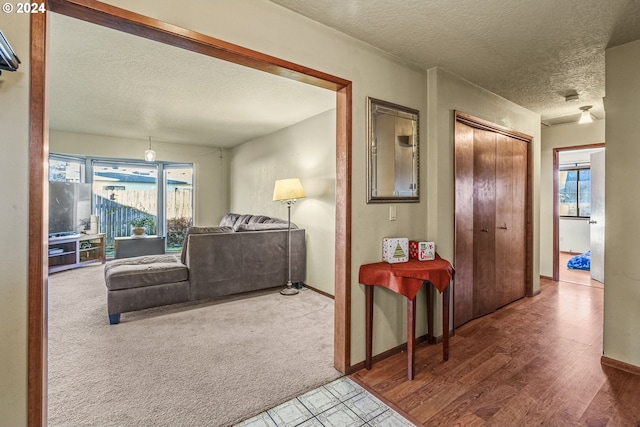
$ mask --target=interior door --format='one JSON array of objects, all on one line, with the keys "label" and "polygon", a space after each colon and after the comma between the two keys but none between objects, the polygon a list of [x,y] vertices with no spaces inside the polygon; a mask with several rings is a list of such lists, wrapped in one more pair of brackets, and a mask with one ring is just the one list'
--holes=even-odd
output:
[{"label": "interior door", "polygon": [[591,265],[590,269],[591,278],[604,284],[604,256],[605,222],[605,150],[591,154],[591,196],[590,233]]},{"label": "interior door", "polygon": [[473,206],[473,265],[474,269],[473,280],[473,318],[478,317],[495,311],[496,287],[496,273],[495,269],[496,259],[496,133],[486,130],[474,129],[474,169],[473,198],[470,202]]},{"label": "interior door", "polygon": [[530,167],[528,159],[530,137],[461,113],[456,113],[454,154],[455,164],[455,235],[454,264],[456,271],[453,290],[454,328],[491,312],[526,295],[531,246],[528,238],[530,219],[528,172]]},{"label": "interior door", "polygon": [[454,328],[474,318],[473,311],[473,284],[474,262],[473,252],[474,234],[474,208],[472,203],[474,192],[474,132],[472,128],[456,120],[455,129],[455,231],[456,236],[455,245],[455,278],[453,286],[454,300]]},{"label": "interior door", "polygon": [[509,137],[501,134],[497,134],[496,157],[496,219],[495,223],[496,243],[495,263],[496,275],[495,308],[503,306],[525,296],[526,290],[525,281],[526,245],[525,239],[526,233],[526,193],[527,143],[521,140]]}]

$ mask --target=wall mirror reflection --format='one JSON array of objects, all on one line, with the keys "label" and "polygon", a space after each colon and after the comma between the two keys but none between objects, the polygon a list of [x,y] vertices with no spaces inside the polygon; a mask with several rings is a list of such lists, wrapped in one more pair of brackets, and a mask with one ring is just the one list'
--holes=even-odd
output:
[{"label": "wall mirror reflection", "polygon": [[368,128],[368,192],[368,203],[401,202],[419,202],[419,111],[369,97],[367,106],[368,116],[367,124]]}]

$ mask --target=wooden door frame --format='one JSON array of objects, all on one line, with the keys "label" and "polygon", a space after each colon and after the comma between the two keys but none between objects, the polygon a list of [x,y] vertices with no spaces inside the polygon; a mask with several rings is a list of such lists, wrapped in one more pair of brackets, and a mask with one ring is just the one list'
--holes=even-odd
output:
[{"label": "wooden door frame", "polygon": [[560,217],[559,212],[559,184],[558,180],[559,164],[559,158],[560,152],[581,150],[599,148],[604,148],[606,143],[602,143],[598,143],[575,146],[559,147],[553,149],[553,244],[552,277],[552,281],[559,281],[559,227],[559,221]]},{"label": "wooden door frame", "polygon": [[47,426],[47,360],[48,322],[47,301],[48,274],[47,270],[48,224],[48,195],[46,189],[49,147],[48,134],[48,111],[47,100],[48,82],[47,67],[49,14],[54,12],[199,53],[287,78],[336,91],[336,163],[335,288],[334,367],[343,373],[350,371],[351,324],[351,198],[352,148],[352,85],[350,81],[233,44],[126,10],[93,0],[48,0],[45,14],[31,15],[30,85],[29,200],[28,310],[28,426]]},{"label": "wooden door frame", "polygon": [[[525,290],[526,296],[530,297],[535,295],[533,287],[533,137],[529,135],[495,124],[486,120],[458,111],[454,111],[454,123],[459,122],[474,128],[485,130],[497,133],[526,142],[527,144],[526,202],[525,235],[526,242],[525,255],[526,260],[525,265]],[[457,230],[454,229],[454,247],[457,242]],[[455,180],[455,158],[454,161],[454,186],[456,185]],[[454,131],[454,151],[456,135]],[[454,215],[455,217],[455,206],[454,208]],[[454,216],[454,225],[456,221]]]}]

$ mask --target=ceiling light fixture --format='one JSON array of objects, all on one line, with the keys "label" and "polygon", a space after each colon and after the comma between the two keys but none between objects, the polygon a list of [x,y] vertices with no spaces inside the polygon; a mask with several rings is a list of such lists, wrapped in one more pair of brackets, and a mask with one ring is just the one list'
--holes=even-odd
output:
[{"label": "ceiling light fixture", "polygon": [[151,149],[151,137],[149,137],[149,148],[145,151],[144,156],[145,161],[150,162],[151,162],[155,161],[156,155],[155,151]]},{"label": "ceiling light fixture", "polygon": [[579,124],[583,124],[592,123],[593,121],[590,111],[589,110],[593,107],[590,105],[588,106],[584,106],[579,109],[583,111],[582,112],[580,118],[578,122]]}]

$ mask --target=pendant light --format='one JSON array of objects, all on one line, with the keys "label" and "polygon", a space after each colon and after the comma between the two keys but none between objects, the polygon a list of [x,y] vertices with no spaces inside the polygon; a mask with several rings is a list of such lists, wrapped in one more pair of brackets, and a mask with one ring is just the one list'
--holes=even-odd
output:
[{"label": "pendant light", "polygon": [[149,148],[145,151],[144,156],[145,161],[150,162],[151,162],[155,161],[156,155],[155,151],[151,149],[151,137],[149,137]]}]

